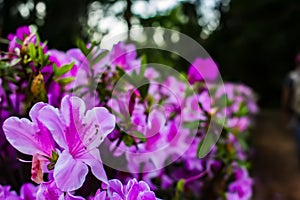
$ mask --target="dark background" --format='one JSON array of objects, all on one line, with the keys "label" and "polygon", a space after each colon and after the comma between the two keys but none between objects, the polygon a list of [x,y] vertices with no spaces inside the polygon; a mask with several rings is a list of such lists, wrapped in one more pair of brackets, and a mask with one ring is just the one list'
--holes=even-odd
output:
[{"label": "dark background", "polygon": [[[132,0],[123,1],[126,5],[122,11],[114,13],[104,12],[118,1],[112,0],[97,1],[103,6],[104,16],[113,15],[127,23],[127,27],[131,28],[133,19],[143,26],[160,26],[180,31],[200,42],[218,64],[224,80],[229,81],[242,82],[251,86],[258,93],[260,106],[265,107],[279,107],[282,82],[288,70],[293,69],[295,56],[299,50],[300,36],[300,0],[258,0],[246,1],[239,0],[221,1],[215,5],[215,9],[220,13],[220,22],[217,28],[205,39],[201,34],[208,24],[199,24],[199,19],[204,15],[198,10],[202,4],[202,0],[188,1],[179,1],[177,5],[171,9],[163,12],[159,12],[153,16],[144,17],[132,12],[132,5],[136,2]],[[87,42],[96,28],[87,26],[88,6],[92,4],[95,0],[42,0],[46,6],[46,14],[40,17],[35,8],[40,1],[34,0],[0,0],[0,37],[5,38],[8,33],[13,33],[17,27],[22,25],[37,24],[42,39],[47,39],[49,48],[54,48],[65,50],[75,46],[76,38],[82,38]],[[25,18],[18,10],[20,5],[24,5],[30,1],[31,7]],[[186,20],[179,20],[184,16]],[[165,56],[160,53],[161,58]]]}]

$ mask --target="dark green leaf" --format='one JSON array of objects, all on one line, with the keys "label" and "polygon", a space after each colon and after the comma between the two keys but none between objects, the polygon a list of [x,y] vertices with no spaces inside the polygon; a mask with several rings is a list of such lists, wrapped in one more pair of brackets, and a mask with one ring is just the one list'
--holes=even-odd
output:
[{"label": "dark green leaf", "polygon": [[59,77],[65,74],[71,70],[74,66],[74,62],[61,66],[59,69],[55,63],[53,66],[54,76],[57,77]]}]

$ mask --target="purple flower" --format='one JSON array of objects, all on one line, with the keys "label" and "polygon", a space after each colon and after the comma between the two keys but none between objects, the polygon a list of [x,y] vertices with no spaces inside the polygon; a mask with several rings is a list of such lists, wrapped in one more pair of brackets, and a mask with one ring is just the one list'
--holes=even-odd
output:
[{"label": "purple flower", "polygon": [[20,199],[16,192],[14,191],[10,191],[10,186],[1,186],[0,184],[0,199],[1,199],[5,200],[3,199],[16,200],[20,200]]},{"label": "purple flower", "polygon": [[234,178],[235,178],[234,182],[230,183],[228,188],[228,192],[226,195],[230,197],[231,199],[235,199],[237,197],[241,200],[248,200],[251,198],[252,194],[252,187],[253,181],[249,176],[248,172],[244,167],[240,167],[236,165],[236,163],[233,164],[234,170]]},{"label": "purple flower", "polygon": [[107,200],[107,192],[106,191],[102,191],[99,189],[98,189],[95,195],[93,196],[95,197],[90,197],[87,199],[92,200]]},{"label": "purple flower", "polygon": [[62,101],[60,110],[48,105],[40,112],[39,118],[52,134],[57,144],[63,149],[55,165],[54,172],[54,179],[58,187],[63,191],[70,191],[75,190],[81,187],[88,172],[88,168],[87,165],[91,167],[92,173],[100,180],[106,182],[107,180],[106,174],[103,168],[98,148],[105,138],[115,127],[115,118],[106,108],[100,107],[96,107],[90,110],[86,111],[86,106],[82,99],[75,97],[65,96]]},{"label": "purple flower", "polygon": [[217,78],[218,74],[218,70],[217,66],[214,61],[210,58],[206,58],[204,59],[200,58],[196,58],[195,60],[190,67],[188,71],[188,79],[191,84],[193,84],[198,81],[213,81]]},{"label": "purple flower", "polygon": [[143,181],[139,181],[139,182],[135,179],[133,179],[129,180],[126,186],[123,186],[121,182],[117,179],[113,179],[108,182],[108,187],[107,189],[109,198],[111,199],[118,200],[156,200],[155,193],[150,190],[150,188],[147,183]]},{"label": "purple flower", "polygon": [[14,34],[9,34],[8,37],[9,41],[10,39],[9,49],[8,51],[12,53],[14,52],[15,48],[17,48],[21,49],[22,45],[18,43],[18,39],[20,41],[24,41],[26,37],[30,35],[31,34],[29,26],[21,26],[23,27],[19,27],[16,31],[16,32],[15,36]]},{"label": "purple flower", "polygon": [[36,200],[43,200],[47,199],[56,200],[84,200],[84,198],[79,196],[75,196],[68,192],[66,194],[58,188],[54,181],[50,181],[48,182],[42,183],[39,187],[37,192],[36,195]]},{"label": "purple flower", "polygon": [[20,191],[20,196],[14,191],[10,191],[10,186],[1,186],[0,184],[0,199],[7,200],[36,200],[36,193],[38,189],[37,187],[30,183],[24,183],[21,188]]},{"label": "purple flower", "polygon": [[[34,105],[29,114],[32,121],[24,118],[20,119],[16,117],[11,117],[4,122],[3,129],[7,139],[13,146],[24,154],[33,155],[32,172],[32,179],[39,183],[42,183],[42,170],[51,160],[55,163],[54,172],[54,179],[58,187],[63,191],[71,191],[77,189],[82,186],[88,171],[87,165],[91,167],[92,172],[100,181],[106,181],[106,177],[100,157],[100,153],[98,147],[109,133],[114,129],[115,123],[115,118],[104,107],[96,107],[85,112],[85,103],[79,97],[73,97],[67,96],[63,98],[60,110],[55,108],[50,105],[43,103],[38,103]],[[62,151],[59,155],[58,159],[53,159],[53,152],[57,153],[54,141],[61,147]]]},{"label": "purple flower", "polygon": [[37,187],[30,183],[27,183],[23,184],[20,190],[20,196],[22,200],[36,200],[36,193],[38,189]]},{"label": "purple flower", "polygon": [[126,44],[122,42],[118,42],[120,43],[115,44],[112,49],[109,55],[110,60],[112,69],[115,69],[116,66],[118,66],[129,72],[132,70],[137,70],[138,72],[140,65],[140,60],[138,59],[136,59],[136,50],[134,45],[132,44],[130,44],[126,45]]},{"label": "purple flower", "polygon": [[51,158],[53,150],[55,153],[55,144],[53,139],[49,131],[45,127],[42,123],[38,116],[43,108],[47,107],[47,104],[41,102],[34,105],[30,111],[29,115],[32,121],[25,118],[20,119],[16,117],[11,117],[4,121],[3,128],[6,138],[12,146],[21,152],[25,154],[33,156],[32,171],[32,180],[38,183],[41,183],[43,179],[42,176],[42,168],[44,168],[44,164],[48,164],[50,162],[45,158]]}]

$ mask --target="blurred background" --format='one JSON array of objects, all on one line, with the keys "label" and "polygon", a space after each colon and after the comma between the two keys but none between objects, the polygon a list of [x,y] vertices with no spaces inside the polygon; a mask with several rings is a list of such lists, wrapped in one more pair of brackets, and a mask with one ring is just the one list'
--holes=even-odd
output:
[{"label": "blurred background", "polygon": [[75,46],[76,38],[82,38],[87,41],[100,41],[106,34],[113,34],[137,27],[146,26],[163,27],[176,30],[186,34],[199,42],[208,52],[218,64],[223,78],[228,81],[244,82],[254,88],[259,95],[259,102],[261,106],[273,107],[279,105],[282,80],[287,71],[293,68],[295,55],[299,49],[300,36],[300,2],[296,0],[254,0],[250,1],[232,0],[188,0],[184,1],[168,0],[150,0],[146,1],[134,0],[49,0],[0,0],[0,36],[5,37],[21,25],[36,24],[42,37],[48,40],[49,47],[65,50]]},{"label": "blurred background", "polygon": [[[281,97],[282,82],[287,73],[294,68],[295,57],[300,48],[300,0],[254,0],[250,1],[234,0],[147,0],[143,1],[135,0],[0,0],[0,37],[5,38],[19,26],[33,24],[37,26],[42,39],[47,39],[49,48],[55,48],[65,50],[76,46],[76,38],[82,38],[85,42],[92,41],[100,42],[104,37],[140,27],[162,27],[178,31],[191,37],[200,43],[208,52],[218,65],[224,80],[245,83],[251,87],[257,92],[262,113],[258,118],[257,130],[254,136],[254,143],[257,154],[254,158],[254,171],[257,181],[258,194],[255,199],[300,199],[300,195],[296,194],[300,187],[299,168],[295,153],[295,146],[292,135],[285,131],[279,112]],[[175,67],[180,70],[187,71],[179,65],[182,60],[177,57],[166,56],[167,52],[159,52],[154,56],[157,62],[169,64],[169,59],[173,59],[172,63],[179,63]],[[163,40],[163,32],[158,32],[144,38],[160,44]],[[181,39],[178,34],[171,37],[175,42]],[[174,62],[177,58],[180,62]]]}]

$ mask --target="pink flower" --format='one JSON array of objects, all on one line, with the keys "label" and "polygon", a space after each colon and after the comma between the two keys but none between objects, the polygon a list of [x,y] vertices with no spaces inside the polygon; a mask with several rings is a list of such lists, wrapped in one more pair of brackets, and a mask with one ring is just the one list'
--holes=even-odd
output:
[{"label": "pink flower", "polygon": [[49,131],[47,130],[38,116],[43,108],[47,107],[47,104],[41,102],[34,105],[30,111],[29,115],[32,121],[25,118],[21,119],[16,117],[11,117],[4,121],[3,128],[6,138],[12,146],[22,153],[33,156],[32,171],[32,180],[38,183],[42,183],[42,170],[49,161],[45,158],[51,158],[53,150],[55,153],[55,144],[53,139]]},{"label": "pink flower", "polygon": [[[229,189],[226,195],[231,198],[228,198],[229,199],[237,199],[236,197],[238,197],[238,199],[244,200],[247,200],[251,198],[252,194],[252,189],[253,181],[249,176],[248,172],[244,167],[240,167],[235,163],[233,163],[234,173],[233,173],[235,180],[231,183],[229,185],[228,189]],[[236,198],[233,198],[231,197],[235,197]]]},{"label": "pink flower", "polygon": [[190,67],[188,71],[188,79],[191,84],[193,84],[198,81],[213,81],[217,78],[218,74],[218,68],[217,66],[211,58],[206,58],[204,59],[200,58],[196,58],[195,60]]},{"label": "pink flower", "polygon": [[0,199],[5,199],[16,200],[20,200],[20,199],[15,191],[10,191],[10,188],[12,187],[8,186],[4,186],[0,185]]},{"label": "pink flower", "polygon": [[42,183],[39,187],[37,192],[36,193],[36,200],[43,200],[47,199],[60,200],[84,200],[84,198],[79,196],[75,196],[68,192],[66,194],[58,188],[54,181],[50,181],[48,182]]},{"label": "pink flower", "polygon": [[54,179],[58,187],[63,191],[70,191],[78,189],[82,186],[88,171],[87,165],[90,166],[91,170],[95,177],[102,181],[107,182],[106,174],[103,167],[98,148],[105,138],[115,127],[115,118],[106,108],[100,107],[96,107],[90,110],[86,111],[86,106],[82,99],[75,97],[65,96],[62,101],[60,110],[48,105],[41,111],[39,117],[52,134],[57,144],[63,149],[55,165],[54,172]]},{"label": "pink flower", "polygon": [[[54,180],[58,187],[63,191],[70,191],[75,190],[82,186],[88,171],[87,165],[90,166],[92,173],[100,180],[106,182],[107,178],[102,164],[98,148],[108,134],[114,129],[115,123],[115,118],[106,108],[100,107],[96,107],[90,110],[86,111],[85,104],[82,99],[75,97],[65,96],[62,101],[60,110],[50,105],[43,103],[38,103],[34,105],[29,114],[32,121],[24,118],[20,119],[16,117],[11,117],[4,122],[3,129],[7,139],[16,149],[25,154],[33,155],[32,174],[32,179],[39,183],[43,182],[42,177],[43,175],[42,170],[47,166],[50,171],[49,164],[54,164]],[[61,153],[56,150],[55,141],[62,151]]]},{"label": "pink flower", "polygon": [[134,45],[132,44],[130,44],[126,45],[126,44],[122,42],[118,42],[120,43],[115,44],[112,49],[110,54],[109,55],[110,60],[112,69],[115,69],[116,66],[118,66],[125,70],[126,71],[130,72],[131,70],[135,70],[139,71],[140,64],[140,60],[138,59],[136,59],[136,50]]},{"label": "pink flower", "polygon": [[156,200],[155,193],[151,191],[149,186],[146,182],[142,181],[139,181],[139,182],[135,179],[133,179],[129,180],[126,186],[123,186],[121,182],[116,179],[114,179],[109,181],[108,191],[108,195],[110,199],[119,200]]},{"label": "pink flower", "polygon": [[19,27],[16,31],[16,32],[15,36],[14,34],[10,34],[9,33],[8,38],[10,41],[9,47],[8,51],[12,53],[13,53],[15,48],[17,48],[21,49],[21,44],[18,44],[17,40],[19,40],[23,42],[24,41],[26,37],[28,37],[31,33],[29,26],[21,26],[23,27]]}]

